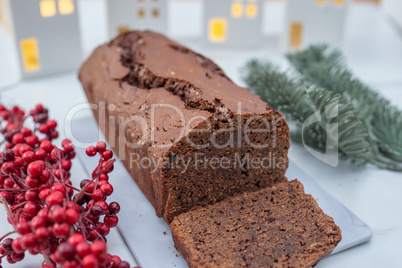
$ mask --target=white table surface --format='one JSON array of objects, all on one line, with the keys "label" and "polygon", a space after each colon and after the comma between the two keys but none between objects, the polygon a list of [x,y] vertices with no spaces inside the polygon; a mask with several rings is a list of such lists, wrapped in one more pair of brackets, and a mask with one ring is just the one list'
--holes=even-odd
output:
[{"label": "white table surface", "polygon": [[[369,225],[375,234],[370,242],[328,257],[316,267],[399,267],[402,262],[401,246],[402,232],[402,174],[378,169],[372,166],[358,167],[342,162],[336,167],[331,167],[321,162],[308,153],[302,146],[292,144],[289,154],[292,159],[319,184]],[[344,45],[344,49],[349,65],[358,76],[390,99],[402,109],[402,37],[391,25],[379,9],[369,4],[354,4],[351,9]],[[281,27],[265,26],[264,31],[267,36],[264,46],[256,49],[245,50],[239,49],[217,50],[198,45],[195,38],[202,32],[199,21],[201,17],[196,11],[202,5],[196,1],[176,1],[169,6],[174,18],[169,21],[171,37],[197,50],[216,61],[233,80],[241,84],[239,69],[249,58],[256,57],[267,59],[282,65],[286,65],[279,48],[277,34],[281,31]],[[66,73],[17,83],[13,86],[2,91],[0,101],[7,105],[19,105],[27,109],[39,102],[50,108],[50,116],[62,124],[67,113],[74,105],[87,102],[75,71]],[[96,45],[106,41],[104,2],[98,0],[80,0],[84,52],[86,56]],[[117,253],[124,259],[134,262],[117,232],[112,232],[109,237],[109,248],[112,253]],[[4,50],[0,47],[0,87],[14,82],[16,77],[4,66]],[[281,3],[270,3],[267,7],[274,16],[266,20],[272,24],[280,22]],[[25,261],[12,267],[39,267],[40,257],[29,257]],[[6,223],[4,211],[0,209],[0,234],[10,230],[10,226]],[[84,173],[79,164],[75,163],[73,177],[77,178]],[[181,22],[185,20],[195,22],[186,29]],[[88,115],[83,113],[76,116]]]}]

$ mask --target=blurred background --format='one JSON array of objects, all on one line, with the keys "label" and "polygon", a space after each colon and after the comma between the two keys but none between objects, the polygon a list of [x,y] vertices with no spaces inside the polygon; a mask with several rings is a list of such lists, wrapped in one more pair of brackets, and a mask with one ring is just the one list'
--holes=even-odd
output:
[{"label": "blurred background", "polygon": [[[302,49],[310,44],[324,42],[343,49],[344,53],[351,58],[352,64],[362,64],[362,71],[368,67],[364,55],[369,52],[372,62],[383,61],[393,70],[401,67],[394,51],[401,53],[402,1],[396,0],[226,0],[219,1],[207,0],[35,0],[0,0],[0,87],[14,84],[22,79],[42,76],[76,69],[95,47],[105,42],[120,33],[133,29],[150,29],[166,34],[172,38],[185,43],[219,61],[226,54],[236,50],[258,52],[263,56],[268,53],[279,60],[285,51]],[[372,79],[391,81],[394,77],[392,71]],[[238,56],[248,58],[252,56],[246,52]],[[355,57],[359,57],[359,63],[353,61]],[[229,74],[234,70],[230,67]]]}]

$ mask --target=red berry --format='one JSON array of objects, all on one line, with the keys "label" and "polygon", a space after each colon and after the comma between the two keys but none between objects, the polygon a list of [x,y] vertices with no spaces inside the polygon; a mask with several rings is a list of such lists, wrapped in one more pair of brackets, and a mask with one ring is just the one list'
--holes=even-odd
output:
[{"label": "red berry", "polygon": [[27,214],[32,217],[34,217],[38,212],[39,211],[38,204],[34,202],[31,201],[29,202],[24,205],[23,212]]},{"label": "red berry", "polygon": [[77,254],[82,258],[91,253],[91,246],[85,241],[80,243],[76,246]]},{"label": "red berry", "polygon": [[32,135],[32,131],[28,128],[24,127],[23,128],[22,127],[20,131],[22,135],[23,134],[25,137],[30,136]]},{"label": "red berry", "polygon": [[72,245],[76,247],[78,247],[76,246],[82,242],[85,242],[86,241],[85,237],[81,234],[80,233],[76,233],[72,235],[68,238],[67,242]]},{"label": "red berry", "polygon": [[46,188],[48,189],[41,190],[39,193],[39,198],[41,201],[45,201],[45,200],[51,193],[50,189]]},{"label": "red berry", "polygon": [[57,126],[57,122],[53,120],[48,120],[47,123],[47,127],[48,125],[49,129],[55,129]]},{"label": "red berry", "polygon": [[56,207],[55,209],[51,211],[51,216],[54,222],[62,223],[66,221],[66,210],[62,207]]},{"label": "red berry", "polygon": [[73,259],[76,253],[76,250],[74,246],[66,242],[62,243],[58,246],[56,253],[61,261],[69,261]]},{"label": "red berry", "polygon": [[11,202],[13,199],[13,195],[11,193],[7,192],[0,192],[0,196],[1,196],[6,200],[8,204],[13,203]]},{"label": "red berry", "polygon": [[110,150],[106,150],[102,153],[102,157],[105,159],[103,160],[110,160],[113,156],[113,152]]},{"label": "red berry", "polygon": [[21,235],[27,234],[27,233],[31,232],[31,228],[29,224],[26,222],[19,222],[16,226],[17,232]]},{"label": "red berry", "polygon": [[34,188],[38,187],[39,183],[39,180],[37,178],[29,176],[28,175],[25,179],[25,184],[30,188]]},{"label": "red berry", "polygon": [[11,238],[7,238],[6,240],[5,238],[1,245],[3,250],[6,252],[12,252],[13,250],[12,245],[13,239]]},{"label": "red berry", "polygon": [[115,255],[113,256],[112,257],[113,262],[117,265],[121,263],[121,258],[119,256]]},{"label": "red berry", "polygon": [[12,260],[16,262],[19,262],[23,260],[25,256],[25,253],[13,253],[11,256]]},{"label": "red berry", "polygon": [[25,194],[25,199],[28,201],[36,201],[38,197],[38,192],[35,190],[27,190]]},{"label": "red berry", "polygon": [[96,145],[96,149],[100,152],[102,152],[106,150],[106,143],[102,141],[99,141]]},{"label": "red berry", "polygon": [[25,143],[33,147],[39,142],[38,137],[35,135],[31,135],[33,136],[29,136],[27,137],[25,142],[27,142]]},{"label": "red berry", "polygon": [[40,147],[42,149],[48,152],[50,152],[53,148],[53,146],[51,142],[47,140],[45,140],[41,142]]},{"label": "red berry", "polygon": [[14,157],[14,153],[11,149],[7,149],[3,152],[2,157],[3,161],[5,162],[9,161],[13,161],[15,156]]},{"label": "red berry", "polygon": [[39,212],[38,215],[33,218],[32,217],[31,223],[32,227],[36,229],[43,227],[45,227],[47,223],[47,219],[46,221],[47,216],[46,214],[46,217],[42,216],[39,216]]},{"label": "red berry", "polygon": [[110,196],[113,192],[113,188],[111,184],[107,183],[105,184],[104,184],[100,186],[100,190],[101,190],[107,195],[105,196]]},{"label": "red berry", "polygon": [[71,160],[67,159],[63,159],[62,162],[62,168],[67,171],[68,171],[70,170],[72,165]]},{"label": "red berry", "polygon": [[99,176],[99,180],[102,181],[108,181],[109,180],[109,176],[107,174],[103,173]]},{"label": "red berry", "polygon": [[39,131],[40,132],[45,134],[49,132],[49,129],[47,125],[45,124],[41,124],[38,129]]},{"label": "red berry", "polygon": [[84,268],[97,268],[99,267],[99,263],[97,258],[93,255],[92,254],[84,257],[82,261],[82,264]]},{"label": "red berry", "polygon": [[21,245],[23,249],[27,250],[33,248],[36,244],[36,242],[35,237],[33,233],[29,233],[24,235],[23,235],[21,239]]},{"label": "red berry", "polygon": [[51,186],[51,190],[52,194],[54,192],[62,192],[60,193],[65,194],[66,190],[66,187],[61,183],[55,183]]},{"label": "red berry", "polygon": [[62,160],[64,155],[63,151],[57,148],[54,148],[51,152],[51,154],[50,154],[53,161],[58,162],[56,161],[60,161]]},{"label": "red berry", "polygon": [[49,178],[51,177],[51,173],[47,170],[44,170],[43,169],[42,174],[39,178],[40,181],[43,182],[48,182]]},{"label": "red berry", "polygon": [[39,160],[34,162],[33,162],[29,164],[27,170],[29,175],[33,177],[39,177],[43,174],[42,173],[44,169],[45,171],[46,165],[43,161]]},{"label": "red berry", "polygon": [[97,152],[97,150],[94,146],[90,146],[86,148],[86,154],[91,157],[95,156]]},{"label": "red berry", "polygon": [[70,226],[66,223],[55,223],[52,228],[53,232],[56,236],[63,237],[67,236],[70,230]]},{"label": "red berry", "polygon": [[16,263],[12,258],[12,253],[11,255],[7,255],[6,258],[7,262],[10,264],[15,264]]},{"label": "red berry", "polygon": [[108,235],[110,231],[110,227],[106,224],[104,223],[100,223],[97,225],[97,229],[98,228],[100,233],[102,236],[106,236]]},{"label": "red berry", "polygon": [[21,157],[17,157],[14,159],[14,163],[17,168],[21,167],[24,163],[23,159]]},{"label": "red berry", "polygon": [[32,150],[31,146],[24,144],[23,146],[22,144],[19,150],[19,155],[23,155],[25,152],[32,151]]},{"label": "red berry", "polygon": [[46,199],[46,204],[50,207],[52,207],[54,205],[62,205],[64,196],[61,192],[57,191],[58,192],[51,193]]},{"label": "red berry", "polygon": [[48,228],[44,227],[38,227],[40,228],[36,229],[35,234],[36,239],[40,241],[47,240],[50,236],[51,234]]},{"label": "red berry", "polygon": [[109,213],[112,214],[116,214],[120,212],[120,206],[117,202],[113,202],[109,204]]},{"label": "red berry", "polygon": [[95,190],[92,195],[93,200],[96,201],[103,200],[105,197],[105,195],[103,191],[98,189],[99,190]]},{"label": "red berry", "polygon": [[111,173],[109,172],[113,171],[114,167],[113,161],[111,160],[103,162],[101,167],[103,171],[104,170],[107,173]]},{"label": "red berry", "polygon": [[64,148],[65,153],[70,153],[74,151],[74,145],[70,142],[71,143],[65,143],[63,146],[63,150]]},{"label": "red berry", "polygon": [[15,164],[12,162],[5,162],[1,167],[1,172],[2,170],[3,174],[8,175],[11,173],[15,172]]},{"label": "red berry", "polygon": [[15,238],[12,242],[12,247],[13,251],[17,252],[18,253],[24,252],[24,251],[21,246],[21,237],[19,237]]},{"label": "red berry", "polygon": [[94,205],[93,207],[92,205],[91,212],[92,216],[97,217],[98,217],[103,214],[105,214],[106,210],[105,212],[100,206],[96,205]]},{"label": "red berry", "polygon": [[119,268],[130,268],[130,266],[128,262],[124,261],[123,261],[116,267]]},{"label": "red berry", "polygon": [[22,156],[23,161],[27,164],[28,164],[34,161],[35,159],[35,155],[32,151],[29,151],[25,152]]},{"label": "red berry", "polygon": [[22,143],[24,142],[24,135],[20,133],[16,133],[12,138],[12,142],[15,144]]},{"label": "red berry", "polygon": [[91,246],[91,252],[96,255],[101,255],[105,254],[107,249],[106,247],[106,243],[103,241],[97,240],[99,241],[95,241]]},{"label": "red berry", "polygon": [[47,152],[46,151],[42,149],[38,149],[35,153],[35,155],[36,159],[40,160],[44,160],[46,158],[47,154]]},{"label": "red berry", "polygon": [[67,209],[66,212],[66,219],[68,223],[73,225],[73,224],[77,223],[78,219],[79,221],[79,216],[80,216],[78,212],[76,210],[72,209]]},{"label": "red berry", "polygon": [[105,216],[104,221],[104,223],[108,224],[111,228],[116,227],[118,223],[118,217],[115,215],[107,215],[109,216]]},{"label": "red berry", "polygon": [[6,178],[8,179],[5,179],[3,184],[6,189],[13,189],[14,185],[15,185],[14,181],[10,178]]}]

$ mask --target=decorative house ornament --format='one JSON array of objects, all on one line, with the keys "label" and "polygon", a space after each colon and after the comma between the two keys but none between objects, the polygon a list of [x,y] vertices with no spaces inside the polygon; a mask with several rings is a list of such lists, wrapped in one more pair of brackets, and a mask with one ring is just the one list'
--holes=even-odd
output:
[{"label": "decorative house ornament", "polygon": [[73,69],[79,66],[81,59],[81,45],[76,0],[0,0],[3,2],[2,7],[2,18],[4,25],[8,26],[11,32],[10,36],[13,40],[15,48],[17,52],[21,68],[21,74],[22,78],[26,78],[49,74]]},{"label": "decorative house ornament", "polygon": [[337,47],[341,46],[344,32],[344,27],[346,19],[347,11],[349,4],[349,0],[286,0],[285,23],[284,31],[282,41],[286,50],[301,50],[314,43],[328,43]]},{"label": "decorative house ornament", "polygon": [[382,5],[384,10],[391,19],[402,29],[402,1],[400,0],[382,0]]},{"label": "decorative house ornament", "polygon": [[108,24],[110,37],[114,37],[119,34],[132,30],[151,30],[162,33],[167,33],[167,4],[168,0],[107,0]]},{"label": "decorative house ornament", "polygon": [[204,39],[206,43],[225,46],[251,46],[260,44],[262,37],[262,0],[204,0]]}]

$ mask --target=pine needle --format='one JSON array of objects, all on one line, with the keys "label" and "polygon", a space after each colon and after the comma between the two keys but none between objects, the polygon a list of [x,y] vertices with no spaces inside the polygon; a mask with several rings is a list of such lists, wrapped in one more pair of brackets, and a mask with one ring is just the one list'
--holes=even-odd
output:
[{"label": "pine needle", "polygon": [[[315,79],[310,78],[314,75],[313,69],[319,67],[310,68],[311,74],[302,73],[301,69],[305,70],[306,66],[316,61],[326,62],[330,59],[332,63],[340,64],[341,58],[339,52],[335,51],[326,55],[326,60],[320,49],[309,51],[309,55],[297,54],[298,59],[294,61],[293,55],[288,55],[294,66],[303,75],[296,77],[288,72],[282,72],[276,67],[271,64],[254,60],[248,62],[243,71],[243,79],[250,88],[272,107],[286,114],[288,118],[296,122],[296,129],[291,131],[291,137],[294,142],[302,143],[323,152],[327,149],[327,141],[336,140],[338,144],[338,150],[341,158],[350,159],[354,162],[363,163],[371,163],[385,169],[402,171],[401,162],[378,152],[383,151],[378,140],[379,136],[374,134],[371,126],[368,122],[368,117],[362,117],[362,113],[369,116],[369,109],[360,111],[361,106],[355,104],[359,99],[352,98],[340,90],[327,89],[328,84],[315,83]],[[311,124],[303,129],[303,125],[313,114],[320,117],[316,124]],[[328,126],[338,124],[336,129]],[[350,74],[348,79],[352,80]]]}]

